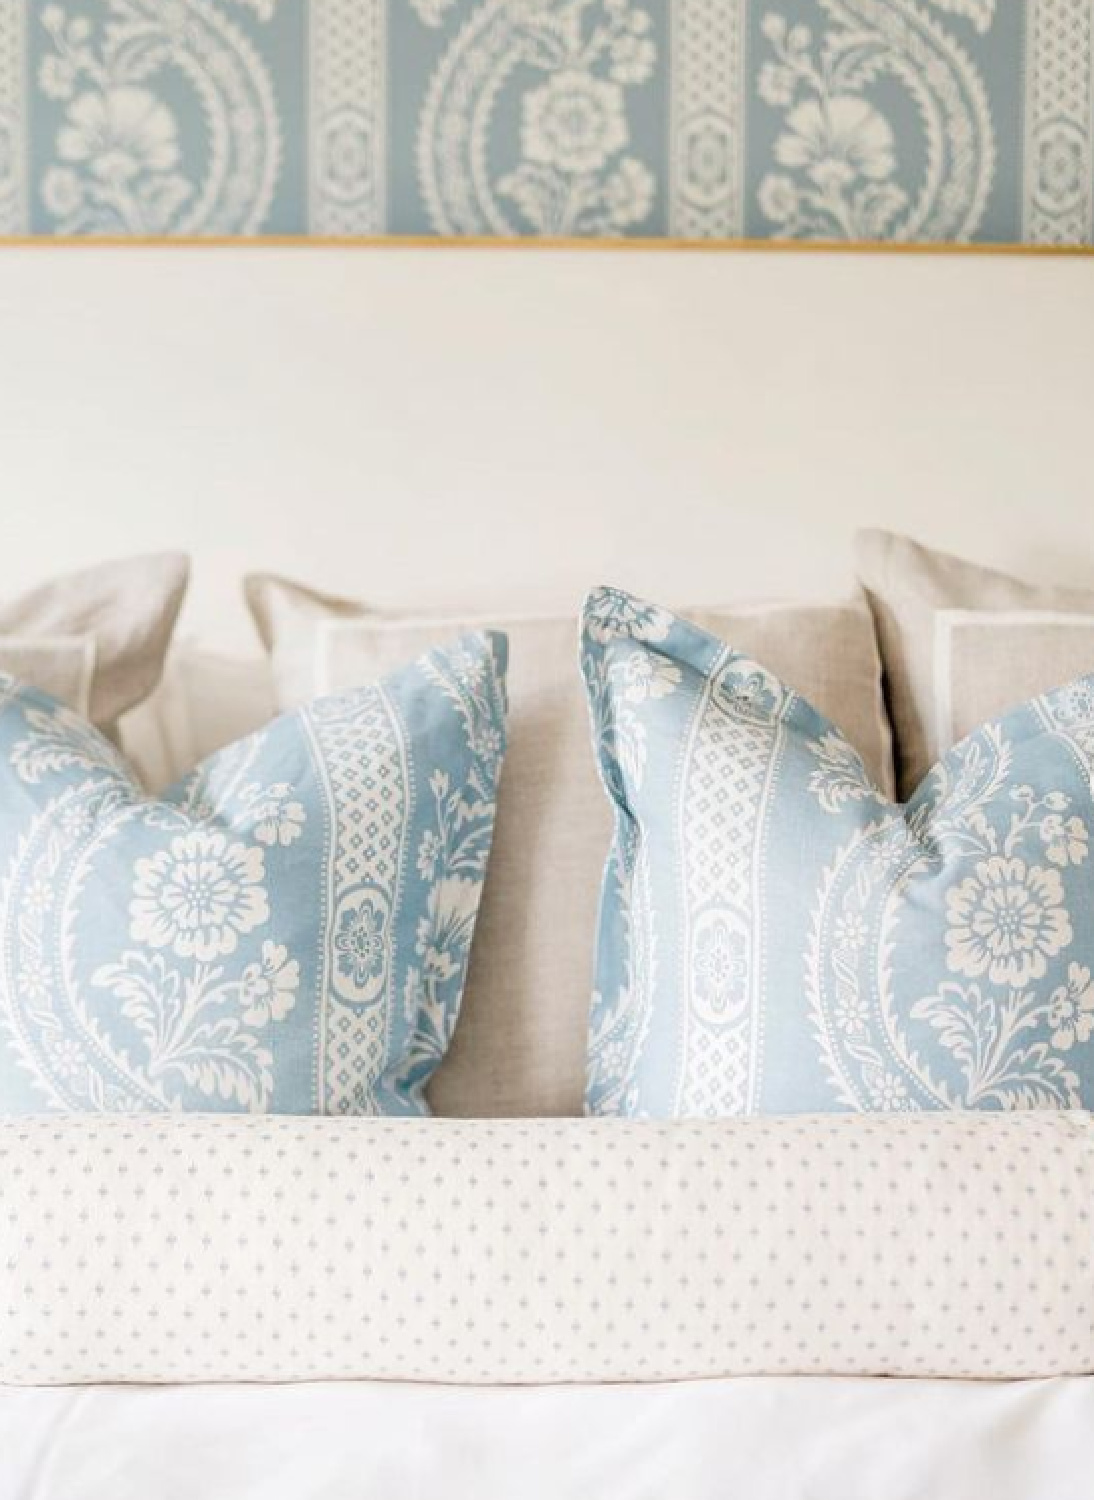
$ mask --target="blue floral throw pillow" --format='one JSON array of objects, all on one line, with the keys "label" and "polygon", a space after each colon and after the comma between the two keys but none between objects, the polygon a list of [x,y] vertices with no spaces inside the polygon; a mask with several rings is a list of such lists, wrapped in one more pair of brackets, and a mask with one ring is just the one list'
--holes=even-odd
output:
[{"label": "blue floral throw pillow", "polygon": [[445,1051],[455,1025],[493,830],[497,782],[505,741],[505,637],[473,634],[371,687],[318,701],[208,759],[192,776],[156,801],[146,797],[109,741],[50,697],[0,678],[0,1112],[185,1110],[347,1114],[428,1114],[421,1092]]},{"label": "blue floral throw pillow", "polygon": [[592,1114],[696,1116],[765,1112],[1094,1106],[1094,871],[1090,862],[1094,807],[1094,676],[1032,701],[962,741],[935,767],[906,806],[893,805],[871,783],[855,750],[833,726],[761,666],[671,614],[616,591],[602,588],[584,606],[582,655],[601,773],[616,810],[616,832],[605,874],[590,1041],[587,1107]]}]

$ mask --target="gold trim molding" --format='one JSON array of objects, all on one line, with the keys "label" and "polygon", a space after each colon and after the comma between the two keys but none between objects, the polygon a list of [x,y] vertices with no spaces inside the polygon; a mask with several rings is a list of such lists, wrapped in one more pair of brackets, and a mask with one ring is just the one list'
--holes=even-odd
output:
[{"label": "gold trim molding", "polygon": [[527,250],[716,253],[736,252],[769,253],[971,256],[991,255],[1060,258],[1094,258],[1094,245],[1062,245],[814,241],[766,239],[724,239],[630,238],[610,239],[532,237],[457,237],[388,235],[376,237],[284,235],[220,237],[210,236],[0,236],[0,249],[141,249],[297,249]]}]

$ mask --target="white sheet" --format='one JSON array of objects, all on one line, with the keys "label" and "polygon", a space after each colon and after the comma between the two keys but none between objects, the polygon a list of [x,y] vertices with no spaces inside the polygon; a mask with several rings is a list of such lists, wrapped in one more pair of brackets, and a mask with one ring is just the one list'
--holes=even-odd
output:
[{"label": "white sheet", "polygon": [[669,1385],[505,1389],[374,1384],[5,1390],[0,1393],[0,1497],[4,1500],[682,1500],[997,1500],[1090,1500],[1094,1493],[1094,1378],[1004,1384],[803,1378],[751,1379]]}]

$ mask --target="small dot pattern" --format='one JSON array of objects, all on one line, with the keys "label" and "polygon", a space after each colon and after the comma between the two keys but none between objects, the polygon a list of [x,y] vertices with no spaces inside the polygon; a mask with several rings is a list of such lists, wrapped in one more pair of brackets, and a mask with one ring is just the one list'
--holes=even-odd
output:
[{"label": "small dot pattern", "polygon": [[1094,1203],[1094,1123],[1080,1112],[720,1119],[716,1121],[531,1120],[483,1121],[181,1116],[38,1117],[0,1121],[0,1380],[28,1384],[369,1379],[472,1383],[652,1381],[768,1374],[1020,1377],[1094,1372],[1091,1210]]}]

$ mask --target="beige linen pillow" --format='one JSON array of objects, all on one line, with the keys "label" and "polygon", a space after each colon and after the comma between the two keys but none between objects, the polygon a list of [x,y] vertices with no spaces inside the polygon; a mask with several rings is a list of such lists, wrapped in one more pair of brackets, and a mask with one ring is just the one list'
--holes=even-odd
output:
[{"label": "beige linen pillow", "polygon": [[118,718],[152,692],[160,678],[164,659],[188,583],[189,559],[181,553],[166,553],[106,563],[50,581],[17,599],[0,602],[0,669],[54,696],[113,735]]},{"label": "beige linen pillow", "polygon": [[977,726],[1094,668],[1094,592],[1032,586],[1004,574],[926,547],[907,538],[878,530],[864,530],[855,537],[855,568],[873,611],[884,668],[887,698],[894,731],[898,789],[902,798],[909,798],[940,755]]},{"label": "beige linen pillow", "polygon": [[127,758],[137,766],[145,786],[156,792],[183,778],[212,753],[245,738],[268,723],[277,712],[269,657],[236,658],[207,650],[203,646],[175,638],[158,689],[124,720],[121,739]]},{"label": "beige linen pillow", "polygon": [[[578,1115],[583,1107],[587,1028],[600,883],[611,834],[610,810],[598,780],[577,656],[577,616],[543,619],[491,617],[489,626],[509,634],[509,745],[501,779],[495,836],[460,1018],[451,1048],[429,1089],[432,1107],[441,1116]],[[891,760],[874,632],[863,602],[832,605],[784,605],[690,611],[690,618],[744,650],[794,685],[846,732],[883,788],[891,791]],[[271,576],[248,578],[247,597],[263,640],[271,651],[279,708],[288,708],[311,697],[372,681],[422,651],[486,622],[479,617],[437,619],[382,616]]]}]

